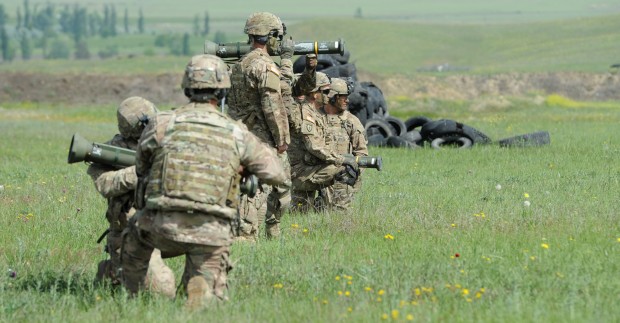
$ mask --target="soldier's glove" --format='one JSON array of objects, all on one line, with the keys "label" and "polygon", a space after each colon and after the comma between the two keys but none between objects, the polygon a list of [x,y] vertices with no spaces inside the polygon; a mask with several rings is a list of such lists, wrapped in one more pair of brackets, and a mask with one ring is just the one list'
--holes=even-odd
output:
[{"label": "soldier's glove", "polygon": [[358,164],[355,156],[351,156],[346,155],[344,158],[343,165],[347,165],[351,167],[355,172],[359,174],[359,166]]},{"label": "soldier's glove", "polygon": [[318,64],[317,54],[307,54],[306,57],[306,61],[305,68],[310,71],[313,70],[315,70]]},{"label": "soldier's glove", "polygon": [[350,186],[354,186],[356,182],[359,175],[359,172],[354,169],[353,167],[348,164],[345,164],[345,166],[343,170],[337,174],[336,173],[335,179],[336,181],[344,183]]},{"label": "soldier's glove", "polygon": [[281,41],[280,48],[280,58],[283,59],[291,59],[294,53],[295,44],[291,37],[287,38],[289,39],[284,39]]}]

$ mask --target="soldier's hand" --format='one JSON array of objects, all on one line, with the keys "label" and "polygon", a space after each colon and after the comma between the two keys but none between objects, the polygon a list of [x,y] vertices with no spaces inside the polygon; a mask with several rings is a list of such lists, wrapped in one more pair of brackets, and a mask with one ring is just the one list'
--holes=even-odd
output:
[{"label": "soldier's hand", "polygon": [[277,147],[277,150],[278,154],[281,154],[287,151],[288,147],[287,143],[282,145]]},{"label": "soldier's hand", "polygon": [[305,64],[306,69],[311,70],[315,70],[318,64],[317,54],[307,54],[306,57],[306,66]]},{"label": "soldier's hand", "polygon": [[281,59],[291,59],[294,53],[294,49],[295,45],[293,39],[292,41],[292,37],[287,38],[289,39],[284,39],[281,41],[280,50],[281,53],[280,56]]},{"label": "soldier's hand", "polygon": [[343,165],[349,165],[355,172],[359,173],[359,166],[354,156],[345,156],[345,161],[344,159]]}]

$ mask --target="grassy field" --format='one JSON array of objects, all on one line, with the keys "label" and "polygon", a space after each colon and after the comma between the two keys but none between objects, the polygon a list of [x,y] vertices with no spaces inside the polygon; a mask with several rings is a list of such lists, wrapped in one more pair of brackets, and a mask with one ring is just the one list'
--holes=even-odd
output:
[{"label": "grassy field", "polygon": [[[611,64],[620,63],[620,36],[617,32],[620,28],[620,14],[606,16],[523,23],[501,24],[451,24],[385,21],[347,18],[336,19],[320,18],[303,21],[290,27],[290,34],[298,40],[335,40],[343,38],[354,62],[359,70],[381,75],[391,75],[395,74],[416,75],[418,70],[441,64],[447,64],[458,69],[480,74],[490,73],[553,71],[568,71],[607,72]],[[167,55],[170,49],[154,47],[155,34],[137,35],[131,34],[106,39],[95,37],[88,40],[91,53],[95,56],[98,51],[111,47],[118,48],[119,57],[105,60],[94,59],[78,61],[72,60],[44,60],[38,59],[0,64],[0,71],[23,71],[57,73],[106,73],[121,74],[177,72],[187,62],[188,57]],[[204,39],[198,36],[191,36],[190,47],[192,54],[202,54]],[[227,34],[228,41],[244,41],[246,36],[239,31]],[[41,55],[41,49],[35,49],[35,55]]]},{"label": "grassy field", "polygon": [[[352,214],[286,215],[283,221],[284,233],[279,241],[260,241],[257,245],[235,244],[231,253],[236,265],[230,276],[230,301],[206,312],[190,313],[183,310],[182,301],[173,302],[146,295],[132,301],[91,285],[97,261],[106,257],[96,239],[105,228],[104,201],[95,191],[83,164],[65,164],[71,134],[77,132],[94,141],[104,141],[116,132],[113,109],[96,106],[84,107],[2,103],[0,110],[0,130],[4,134],[0,158],[0,227],[0,321],[59,322],[106,321],[187,321],[208,318],[213,321],[246,322],[418,321],[483,322],[616,322],[620,314],[617,304],[619,286],[620,242],[618,196],[620,189],[620,143],[616,135],[620,117],[618,105],[594,103],[536,105],[515,101],[509,106],[472,112],[467,104],[403,111],[395,104],[393,114],[403,117],[419,114],[461,120],[496,139],[543,129],[551,132],[551,146],[525,149],[504,149],[494,146],[481,146],[468,150],[429,150],[371,149],[371,153],[385,158],[383,172],[366,171],[363,190],[356,200]],[[168,262],[180,275],[182,262],[176,259]]]}]

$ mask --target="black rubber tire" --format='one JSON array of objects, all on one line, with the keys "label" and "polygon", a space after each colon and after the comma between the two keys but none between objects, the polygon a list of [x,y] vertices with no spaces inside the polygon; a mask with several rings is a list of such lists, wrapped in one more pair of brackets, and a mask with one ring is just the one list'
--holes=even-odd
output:
[{"label": "black rubber tire", "polygon": [[368,136],[368,146],[380,147],[384,147],[385,146],[387,142],[387,138],[383,137],[384,136],[380,134],[376,134],[374,135]]},{"label": "black rubber tire", "polygon": [[395,136],[402,136],[406,135],[407,131],[406,126],[404,122],[398,118],[391,116],[386,116],[385,115],[384,120],[388,122],[392,128]]},{"label": "black rubber tire", "polygon": [[449,144],[453,145],[455,144],[459,146],[458,149],[464,149],[471,148],[473,144],[473,142],[470,138],[466,137],[442,137],[438,138],[435,138],[431,143],[431,147],[435,149],[442,149],[441,145]]},{"label": "black rubber tire", "polygon": [[[371,118],[366,121],[365,126],[366,133],[368,134],[370,128],[376,128],[379,132],[385,138],[387,138],[394,135],[392,128],[388,122],[382,119],[376,118]],[[370,137],[369,134],[368,137]]]},{"label": "black rubber tire", "polygon": [[545,131],[538,131],[532,133],[524,134],[502,139],[497,142],[501,147],[530,147],[548,145],[550,144],[550,136],[549,132]]},{"label": "black rubber tire", "polygon": [[409,131],[404,135],[401,137],[408,141],[417,145],[421,146],[423,141],[422,138],[421,134],[416,130],[411,130],[413,131]]},{"label": "black rubber tire", "polygon": [[408,119],[404,122],[406,127],[407,132],[409,132],[413,130],[418,127],[422,126],[431,120],[430,118],[422,116],[415,116],[417,117],[412,117]]},{"label": "black rubber tire", "polygon": [[386,146],[389,147],[404,148],[408,148],[412,149],[419,148],[416,144],[411,142],[407,140],[402,137],[394,136],[392,136],[387,138],[386,142]]}]

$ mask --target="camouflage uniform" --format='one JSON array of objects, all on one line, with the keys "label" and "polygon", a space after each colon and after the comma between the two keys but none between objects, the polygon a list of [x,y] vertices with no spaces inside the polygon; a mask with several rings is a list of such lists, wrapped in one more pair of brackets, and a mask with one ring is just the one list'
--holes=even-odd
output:
[{"label": "camouflage uniform", "polygon": [[[211,300],[226,300],[227,276],[230,269],[229,250],[232,240],[232,224],[238,217],[240,167],[256,175],[264,182],[272,185],[287,184],[287,177],[274,151],[265,145],[244,126],[218,111],[210,99],[205,102],[192,101],[197,95],[186,92],[192,102],[172,112],[158,114],[148,125],[139,141],[136,157],[136,170],[139,180],[137,196],[145,196],[138,204],[142,208],[133,218],[124,234],[122,254],[123,284],[133,295],[140,289],[147,269],[148,256],[154,247],[161,249],[164,256],[170,257],[186,255],[185,269],[182,279],[183,287],[188,296],[187,305],[191,307],[206,306]],[[186,73],[196,72],[192,77],[199,86],[202,81],[211,87],[215,83],[224,88],[230,85],[224,62],[212,55],[198,55],[192,59]],[[226,75],[219,73],[222,69]]]},{"label": "camouflage uniform", "polygon": [[[290,143],[289,127],[281,90],[281,71],[268,54],[264,48],[255,48],[234,65],[232,69],[231,81],[232,85],[227,99],[229,115],[236,120],[240,120],[248,127],[251,132],[272,148],[285,146]],[[278,236],[280,219],[290,204],[290,189],[279,186],[268,186],[263,183],[254,198],[244,197],[240,206],[241,222],[239,235],[250,239],[257,237],[259,224],[264,221],[266,225],[266,233],[268,237]],[[254,13],[247,20],[244,32],[251,36],[262,36],[272,38],[267,34],[273,31],[278,32],[283,36],[283,24],[275,15],[268,13]],[[281,165],[286,171],[290,180],[290,167],[287,152],[278,154]]]},{"label": "camouflage uniform", "polygon": [[343,168],[344,157],[334,154],[325,144],[325,124],[324,115],[314,107],[314,104],[304,101],[299,108],[299,116],[294,115],[291,119],[297,119],[292,130],[294,140],[290,149],[293,189],[292,198],[294,209],[304,212],[308,211],[313,205],[316,192],[333,184],[335,177]]},{"label": "camouflage uniform", "polygon": [[[345,154],[351,154],[354,156],[368,156],[368,150],[365,135],[365,129],[357,117],[346,110],[346,106],[338,108],[338,114],[328,114],[326,118],[327,127],[326,134],[326,145],[333,151],[340,155]],[[352,202],[353,196],[361,187],[361,171],[353,188],[341,182],[337,182],[326,190],[326,194],[327,199],[326,203],[329,208],[337,210],[348,210]],[[341,79],[332,79],[332,90],[330,94],[330,104],[332,107],[336,104],[335,95],[347,95],[349,92],[345,81]]]},{"label": "camouflage uniform", "polygon": [[[110,255],[110,259],[101,261],[98,266],[98,271],[96,277],[96,282],[100,282],[104,279],[109,279],[112,285],[120,285],[119,271],[121,267],[120,262],[121,234],[128,221],[135,214],[134,201],[134,193],[137,182],[137,177],[134,166],[118,169],[104,164],[92,163],[87,170],[88,175],[93,179],[96,189],[108,202],[106,217],[109,223],[105,250]],[[120,133],[116,135],[105,144],[128,149],[137,150],[137,141],[143,128],[138,123],[138,119],[144,115],[154,115],[157,110],[151,102],[138,97],[130,97],[122,102],[118,110],[118,125]],[[175,280],[172,271],[164,264],[158,251],[154,251],[151,257],[152,263],[149,267],[148,284],[152,291],[173,297],[175,293]]]},{"label": "camouflage uniform", "polygon": [[[292,203],[294,209],[301,212],[308,212],[313,206],[316,192],[334,183],[335,177],[343,168],[344,157],[336,154],[326,146],[325,140],[326,116],[322,110],[316,108],[315,102],[305,100],[293,106],[289,117],[289,122],[291,126],[291,143],[289,150],[292,171],[291,175],[293,184]],[[329,79],[322,73],[317,73],[315,88],[309,96],[323,88],[329,86]]]}]

